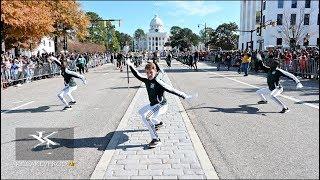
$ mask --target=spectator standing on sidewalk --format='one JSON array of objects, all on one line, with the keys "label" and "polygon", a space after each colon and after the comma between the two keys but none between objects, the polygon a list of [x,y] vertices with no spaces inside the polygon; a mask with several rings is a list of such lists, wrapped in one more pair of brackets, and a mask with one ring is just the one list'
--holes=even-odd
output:
[{"label": "spectator standing on sidewalk", "polygon": [[228,72],[229,71],[231,66],[231,60],[232,60],[230,55],[228,53],[226,56],[225,63],[227,67]]},{"label": "spectator standing on sidewalk", "polygon": [[170,68],[171,66],[171,59],[172,57],[171,52],[168,52],[168,54],[166,58],[166,62],[168,67]]},{"label": "spectator standing on sidewalk", "polygon": [[85,58],[85,69],[87,73],[89,68],[88,67],[89,58],[88,53],[85,53],[83,57]]},{"label": "spectator standing on sidewalk", "polygon": [[15,58],[13,61],[13,63],[10,70],[11,72],[11,78],[13,82],[14,85],[17,84],[18,74],[18,68],[19,68],[18,64],[18,60]]},{"label": "spectator standing on sidewalk", "polygon": [[11,64],[10,59],[6,57],[4,57],[5,61],[4,62],[4,76],[7,81],[9,81],[11,78],[11,72],[10,74]]},{"label": "spectator standing on sidewalk", "polygon": [[288,49],[285,54],[285,70],[288,71],[289,71],[290,68],[291,70],[292,59],[292,55],[290,51]]},{"label": "spectator standing on sidewalk", "polygon": [[117,56],[117,66],[120,70],[120,72],[123,72],[123,65],[124,57],[122,53],[120,51]]},{"label": "spectator standing on sidewalk", "polygon": [[85,70],[86,59],[82,56],[84,55],[80,55],[76,61],[77,66],[79,70],[79,73],[82,74],[83,73],[84,74],[85,73],[84,69]]},{"label": "spectator standing on sidewalk", "polygon": [[31,60],[29,59],[27,59],[25,65],[24,63],[24,68],[26,80],[26,83],[30,83],[31,81],[30,66],[29,65]]},{"label": "spectator standing on sidewalk", "polygon": [[219,71],[222,63],[223,63],[222,60],[222,56],[220,52],[219,51],[216,55],[215,59],[215,63],[217,63],[217,71]]},{"label": "spectator standing on sidewalk", "polygon": [[167,110],[167,101],[164,95],[164,91],[166,91],[173,94],[183,98],[184,99],[189,99],[193,97],[185,93],[175,89],[167,84],[158,77],[159,73],[158,75],[157,69],[161,69],[157,64],[149,62],[145,67],[145,70],[147,77],[143,77],[134,67],[133,63],[131,63],[129,59],[125,62],[129,65],[131,71],[136,78],[141,81],[145,83],[150,103],[146,105],[139,110],[139,114],[140,114],[145,125],[148,129],[150,133],[152,140],[148,145],[149,148],[153,148],[161,144],[161,141],[156,131],[160,127],[164,124],[157,119],[159,115],[164,114]]},{"label": "spectator standing on sidewalk", "polygon": [[250,54],[246,52],[245,53],[242,59],[242,69],[244,73],[244,76],[248,76],[249,66],[249,65],[251,61],[251,54]]},{"label": "spectator standing on sidewalk", "polygon": [[196,70],[197,71],[198,70],[197,65],[197,64],[199,60],[199,52],[197,51],[195,52],[194,53],[194,62],[193,63]]},{"label": "spectator standing on sidewalk", "polygon": [[307,54],[304,52],[302,52],[301,56],[299,58],[299,64],[301,75],[302,77],[306,77],[308,63]]},{"label": "spectator standing on sidewalk", "polygon": [[18,63],[18,76],[17,74],[18,84],[16,85],[21,86],[23,82],[23,77],[24,77],[23,73],[24,69],[24,62],[23,57],[20,57]]}]

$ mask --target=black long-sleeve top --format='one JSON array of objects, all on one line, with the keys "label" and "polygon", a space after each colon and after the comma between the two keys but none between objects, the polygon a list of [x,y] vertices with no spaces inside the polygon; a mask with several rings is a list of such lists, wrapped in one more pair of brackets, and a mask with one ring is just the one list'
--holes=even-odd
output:
[{"label": "black long-sleeve top", "polygon": [[[164,92],[166,91],[170,93],[178,96],[184,99],[185,99],[187,95],[185,93],[175,89],[166,83],[157,76],[159,76],[159,72],[154,79],[150,80],[147,78],[142,76],[134,67],[130,66],[130,69],[134,76],[141,81],[145,83],[148,94],[148,95],[151,107],[152,106],[159,103],[162,104],[166,104],[167,102],[166,97],[165,99]],[[156,63],[157,69],[160,69],[158,65]]]},{"label": "black long-sleeve top", "polygon": [[281,76],[286,77],[290,79],[291,79],[297,83],[301,82],[292,74],[286,71],[279,68],[277,68],[273,70],[269,67],[262,63],[261,67],[267,74],[267,82],[268,86],[271,91],[277,88],[278,87],[282,87],[279,81]]}]

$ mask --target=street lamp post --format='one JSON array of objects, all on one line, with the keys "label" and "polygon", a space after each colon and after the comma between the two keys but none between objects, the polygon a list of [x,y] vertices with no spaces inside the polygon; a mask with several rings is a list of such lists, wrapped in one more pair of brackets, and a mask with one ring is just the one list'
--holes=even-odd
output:
[{"label": "street lamp post", "polygon": [[250,32],[250,49],[252,53],[253,50],[253,32],[254,32],[258,29],[253,29],[251,30],[237,30],[235,31],[244,32]]},{"label": "street lamp post", "polygon": [[[119,23],[119,27],[120,27],[121,19],[103,19],[101,20],[91,20],[91,22],[114,22],[115,21]],[[90,25],[93,26],[93,24]]]},{"label": "street lamp post", "polygon": [[198,24],[198,28],[201,26],[204,26],[205,39],[205,45],[206,51],[208,49],[207,40],[207,29],[206,22],[204,25],[202,24]]},{"label": "street lamp post", "polygon": [[[250,49],[252,53],[253,49],[253,32],[257,31],[258,29],[259,31],[260,36],[261,34],[262,28],[266,27],[270,25],[275,26],[275,23],[277,22],[270,20],[266,22],[255,29],[249,30],[237,30],[235,31],[244,32],[250,32]],[[259,44],[259,50],[262,50],[260,49],[262,45],[261,46],[262,41],[260,39]]]}]

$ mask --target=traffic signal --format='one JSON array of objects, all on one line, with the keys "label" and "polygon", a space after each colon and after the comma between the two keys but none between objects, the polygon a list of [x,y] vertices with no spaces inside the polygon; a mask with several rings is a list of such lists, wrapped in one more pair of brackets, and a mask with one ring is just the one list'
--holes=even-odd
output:
[{"label": "traffic signal", "polygon": [[261,36],[261,27],[258,27],[256,30],[257,36]]}]

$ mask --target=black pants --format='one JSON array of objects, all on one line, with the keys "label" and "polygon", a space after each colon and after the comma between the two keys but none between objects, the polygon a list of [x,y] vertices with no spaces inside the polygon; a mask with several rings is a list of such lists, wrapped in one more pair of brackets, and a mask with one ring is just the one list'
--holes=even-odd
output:
[{"label": "black pants", "polygon": [[80,75],[81,74],[83,73],[84,75],[85,71],[84,73],[85,68],[84,70],[84,65],[78,65]]}]

